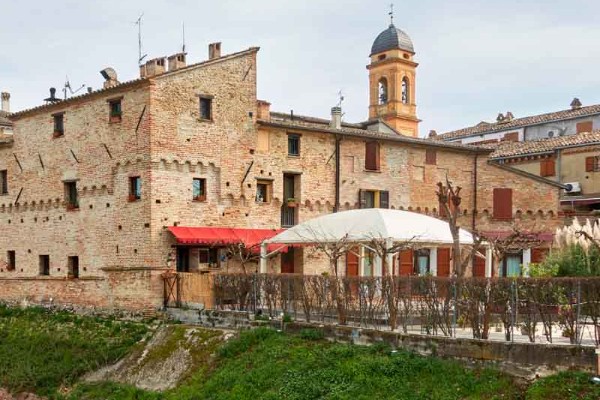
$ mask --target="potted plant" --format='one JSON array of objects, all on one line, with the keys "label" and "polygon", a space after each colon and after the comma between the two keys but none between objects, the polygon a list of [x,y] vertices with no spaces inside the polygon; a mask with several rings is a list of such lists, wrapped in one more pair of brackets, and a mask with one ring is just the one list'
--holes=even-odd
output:
[{"label": "potted plant", "polygon": [[58,130],[55,130],[53,133],[53,138],[57,138],[63,136],[63,132]]},{"label": "potted plant", "polygon": [[287,206],[291,208],[297,207],[298,204],[296,199],[294,198],[288,198],[287,201]]},{"label": "potted plant", "polygon": [[206,201],[206,195],[202,194],[203,195],[198,195],[193,198],[193,201],[201,202]]},{"label": "potted plant", "polygon": [[113,123],[117,122],[121,122],[121,113],[119,112],[111,112],[110,117],[110,122]]},{"label": "potted plant", "polygon": [[67,211],[71,211],[76,210],[79,208],[78,204],[69,202],[69,203],[66,204],[66,207]]},{"label": "potted plant", "polygon": [[128,198],[129,203],[130,202],[134,202],[138,200],[139,198],[134,194],[130,194]]}]

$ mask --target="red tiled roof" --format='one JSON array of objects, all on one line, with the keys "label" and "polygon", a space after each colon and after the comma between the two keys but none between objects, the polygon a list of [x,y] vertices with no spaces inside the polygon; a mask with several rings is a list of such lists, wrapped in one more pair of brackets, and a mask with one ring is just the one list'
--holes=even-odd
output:
[{"label": "red tiled roof", "polygon": [[504,158],[531,154],[550,153],[557,149],[568,147],[575,147],[593,145],[600,145],[600,129],[592,132],[539,140],[534,141],[516,142],[499,142],[492,144],[487,144],[482,146],[495,149],[489,158]]},{"label": "red tiled roof", "polygon": [[432,138],[432,140],[451,140],[460,138],[513,129],[550,122],[577,118],[591,115],[600,114],[600,104],[583,107],[576,109],[571,109],[513,119],[507,122],[499,122],[489,123],[483,121],[476,125],[461,129],[440,134]]}]

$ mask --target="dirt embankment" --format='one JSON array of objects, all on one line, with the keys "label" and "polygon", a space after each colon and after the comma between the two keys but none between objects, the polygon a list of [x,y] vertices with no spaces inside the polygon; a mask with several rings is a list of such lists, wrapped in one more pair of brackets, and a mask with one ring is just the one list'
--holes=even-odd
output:
[{"label": "dirt embankment", "polygon": [[224,341],[233,336],[233,332],[217,330],[210,330],[198,327],[179,325],[162,326],[147,343],[142,344],[127,356],[116,363],[84,376],[83,380],[88,382],[107,381],[112,381],[130,384],[145,390],[162,391],[173,388],[180,382],[191,374],[199,369],[208,367],[218,346]]}]

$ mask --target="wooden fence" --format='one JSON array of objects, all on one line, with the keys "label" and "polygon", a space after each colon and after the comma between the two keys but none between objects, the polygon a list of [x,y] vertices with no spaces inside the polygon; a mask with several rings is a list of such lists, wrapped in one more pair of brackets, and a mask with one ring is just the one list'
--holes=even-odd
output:
[{"label": "wooden fence", "polygon": [[206,309],[210,309],[214,308],[213,280],[213,275],[209,274],[187,273],[180,272],[176,273],[168,273],[163,275],[164,285],[164,307],[185,307],[189,306],[196,307],[202,307]]}]

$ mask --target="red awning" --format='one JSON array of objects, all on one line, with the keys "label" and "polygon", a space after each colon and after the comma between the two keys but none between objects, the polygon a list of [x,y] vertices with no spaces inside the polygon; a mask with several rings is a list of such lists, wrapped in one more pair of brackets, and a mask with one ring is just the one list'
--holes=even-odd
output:
[{"label": "red awning", "polygon": [[[280,229],[261,229],[239,228],[217,227],[185,227],[173,226],[168,228],[175,237],[178,244],[216,246],[243,243],[247,249],[254,248],[258,250],[261,242],[274,236],[283,231]],[[269,245],[269,251],[273,251],[280,247],[280,245]]]}]

